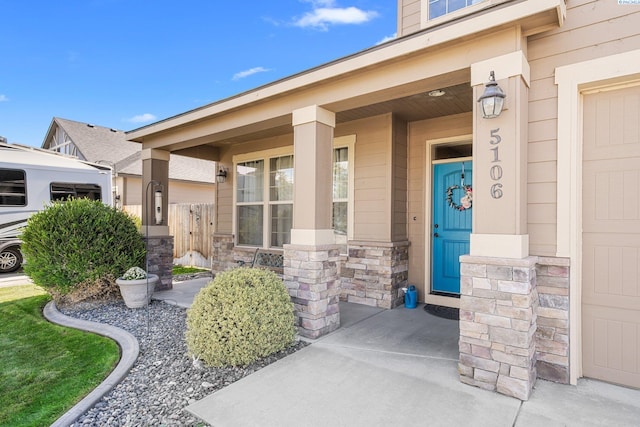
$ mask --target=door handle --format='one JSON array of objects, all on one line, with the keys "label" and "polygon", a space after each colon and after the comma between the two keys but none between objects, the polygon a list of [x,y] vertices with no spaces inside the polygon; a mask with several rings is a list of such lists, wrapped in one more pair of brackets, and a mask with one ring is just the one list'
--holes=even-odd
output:
[{"label": "door handle", "polygon": [[439,235],[436,231],[436,233],[434,233],[434,237],[437,237],[435,238],[439,237]]}]

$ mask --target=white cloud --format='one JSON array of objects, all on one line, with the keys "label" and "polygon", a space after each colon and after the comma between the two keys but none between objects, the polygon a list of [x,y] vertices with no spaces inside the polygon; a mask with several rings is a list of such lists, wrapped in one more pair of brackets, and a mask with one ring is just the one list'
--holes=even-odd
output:
[{"label": "white cloud", "polygon": [[232,80],[236,81],[254,74],[271,71],[270,70],[263,67],[255,67],[253,68],[239,72],[233,75]]},{"label": "white cloud", "polygon": [[329,25],[338,24],[361,24],[370,21],[379,15],[374,11],[366,11],[352,6],[344,8],[335,7],[335,0],[313,0],[308,2],[313,5],[313,10],[295,21],[294,25],[305,28],[308,27],[324,30],[328,29]]},{"label": "white cloud", "polygon": [[133,123],[143,123],[153,121],[157,119],[158,118],[154,115],[149,113],[145,113],[143,114],[134,116],[126,120],[127,121]]},{"label": "white cloud", "polygon": [[379,45],[395,39],[396,39],[397,35],[397,33],[395,33],[393,34],[385,37],[381,40],[376,43],[376,45]]},{"label": "white cloud", "polygon": [[0,102],[8,102],[9,100],[9,99],[6,95],[2,94],[0,94]]}]

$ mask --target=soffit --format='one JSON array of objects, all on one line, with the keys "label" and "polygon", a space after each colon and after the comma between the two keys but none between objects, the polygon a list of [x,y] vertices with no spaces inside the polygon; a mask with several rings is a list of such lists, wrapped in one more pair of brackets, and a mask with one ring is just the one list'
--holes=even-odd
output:
[{"label": "soffit", "polygon": [[[332,80],[345,78],[350,75],[366,72],[372,68],[391,63],[416,54],[437,49],[446,49],[447,45],[459,43],[463,40],[475,40],[482,34],[516,24],[522,29],[520,36],[527,35],[555,26],[562,22],[564,7],[564,0],[542,0],[530,1],[514,0],[462,19],[390,42],[324,65],[239,95],[205,106],[130,132],[129,137],[134,140],[149,144],[155,148],[178,146],[177,140],[161,136],[195,125],[199,122],[231,114],[240,109],[250,108],[268,100],[272,100],[285,96],[293,96],[301,90],[312,92],[316,86]],[[192,134],[191,143],[202,143],[203,134],[198,135]],[[299,108],[309,105],[297,105],[291,102],[292,109]],[[332,101],[328,100],[317,104],[326,106]],[[351,113],[355,114],[369,114],[360,110]],[[332,111],[340,112],[345,110],[328,108]],[[220,139],[216,137],[215,145],[221,143]],[[402,110],[402,105],[394,107]],[[359,109],[362,105],[353,108]],[[230,134],[231,139],[236,137]]]}]

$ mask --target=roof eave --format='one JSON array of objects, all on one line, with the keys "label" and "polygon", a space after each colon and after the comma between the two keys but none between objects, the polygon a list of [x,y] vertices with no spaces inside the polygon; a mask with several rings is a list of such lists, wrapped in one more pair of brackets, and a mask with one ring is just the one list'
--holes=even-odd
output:
[{"label": "roof eave", "polygon": [[[462,18],[390,41],[338,59],[233,96],[127,132],[128,140],[142,142],[146,137],[240,108],[275,97],[296,91],[370,67],[400,59],[410,54],[429,49],[476,34],[481,29],[497,28],[549,10],[556,10],[558,14],[558,25],[562,25],[566,6],[564,0],[536,0],[535,2],[523,1],[498,5],[488,14],[489,8],[482,14]],[[469,25],[472,20],[474,25]]]}]

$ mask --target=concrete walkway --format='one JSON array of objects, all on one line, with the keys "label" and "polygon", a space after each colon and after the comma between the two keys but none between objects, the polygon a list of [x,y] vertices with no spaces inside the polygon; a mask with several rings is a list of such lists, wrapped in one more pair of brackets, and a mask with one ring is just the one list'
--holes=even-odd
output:
[{"label": "concrete walkway", "polygon": [[[538,380],[531,398],[526,402],[461,384],[457,372],[458,348],[458,322],[429,315],[422,308],[383,310],[360,305],[341,303],[342,327],[334,333],[315,341],[309,346],[187,407],[189,412],[215,427],[236,426],[470,426],[546,426],[640,426],[640,391],[629,389],[591,380],[581,380],[577,387]],[[153,297],[188,307],[194,295],[208,280],[198,280],[175,284],[173,290],[158,292]]]}]

